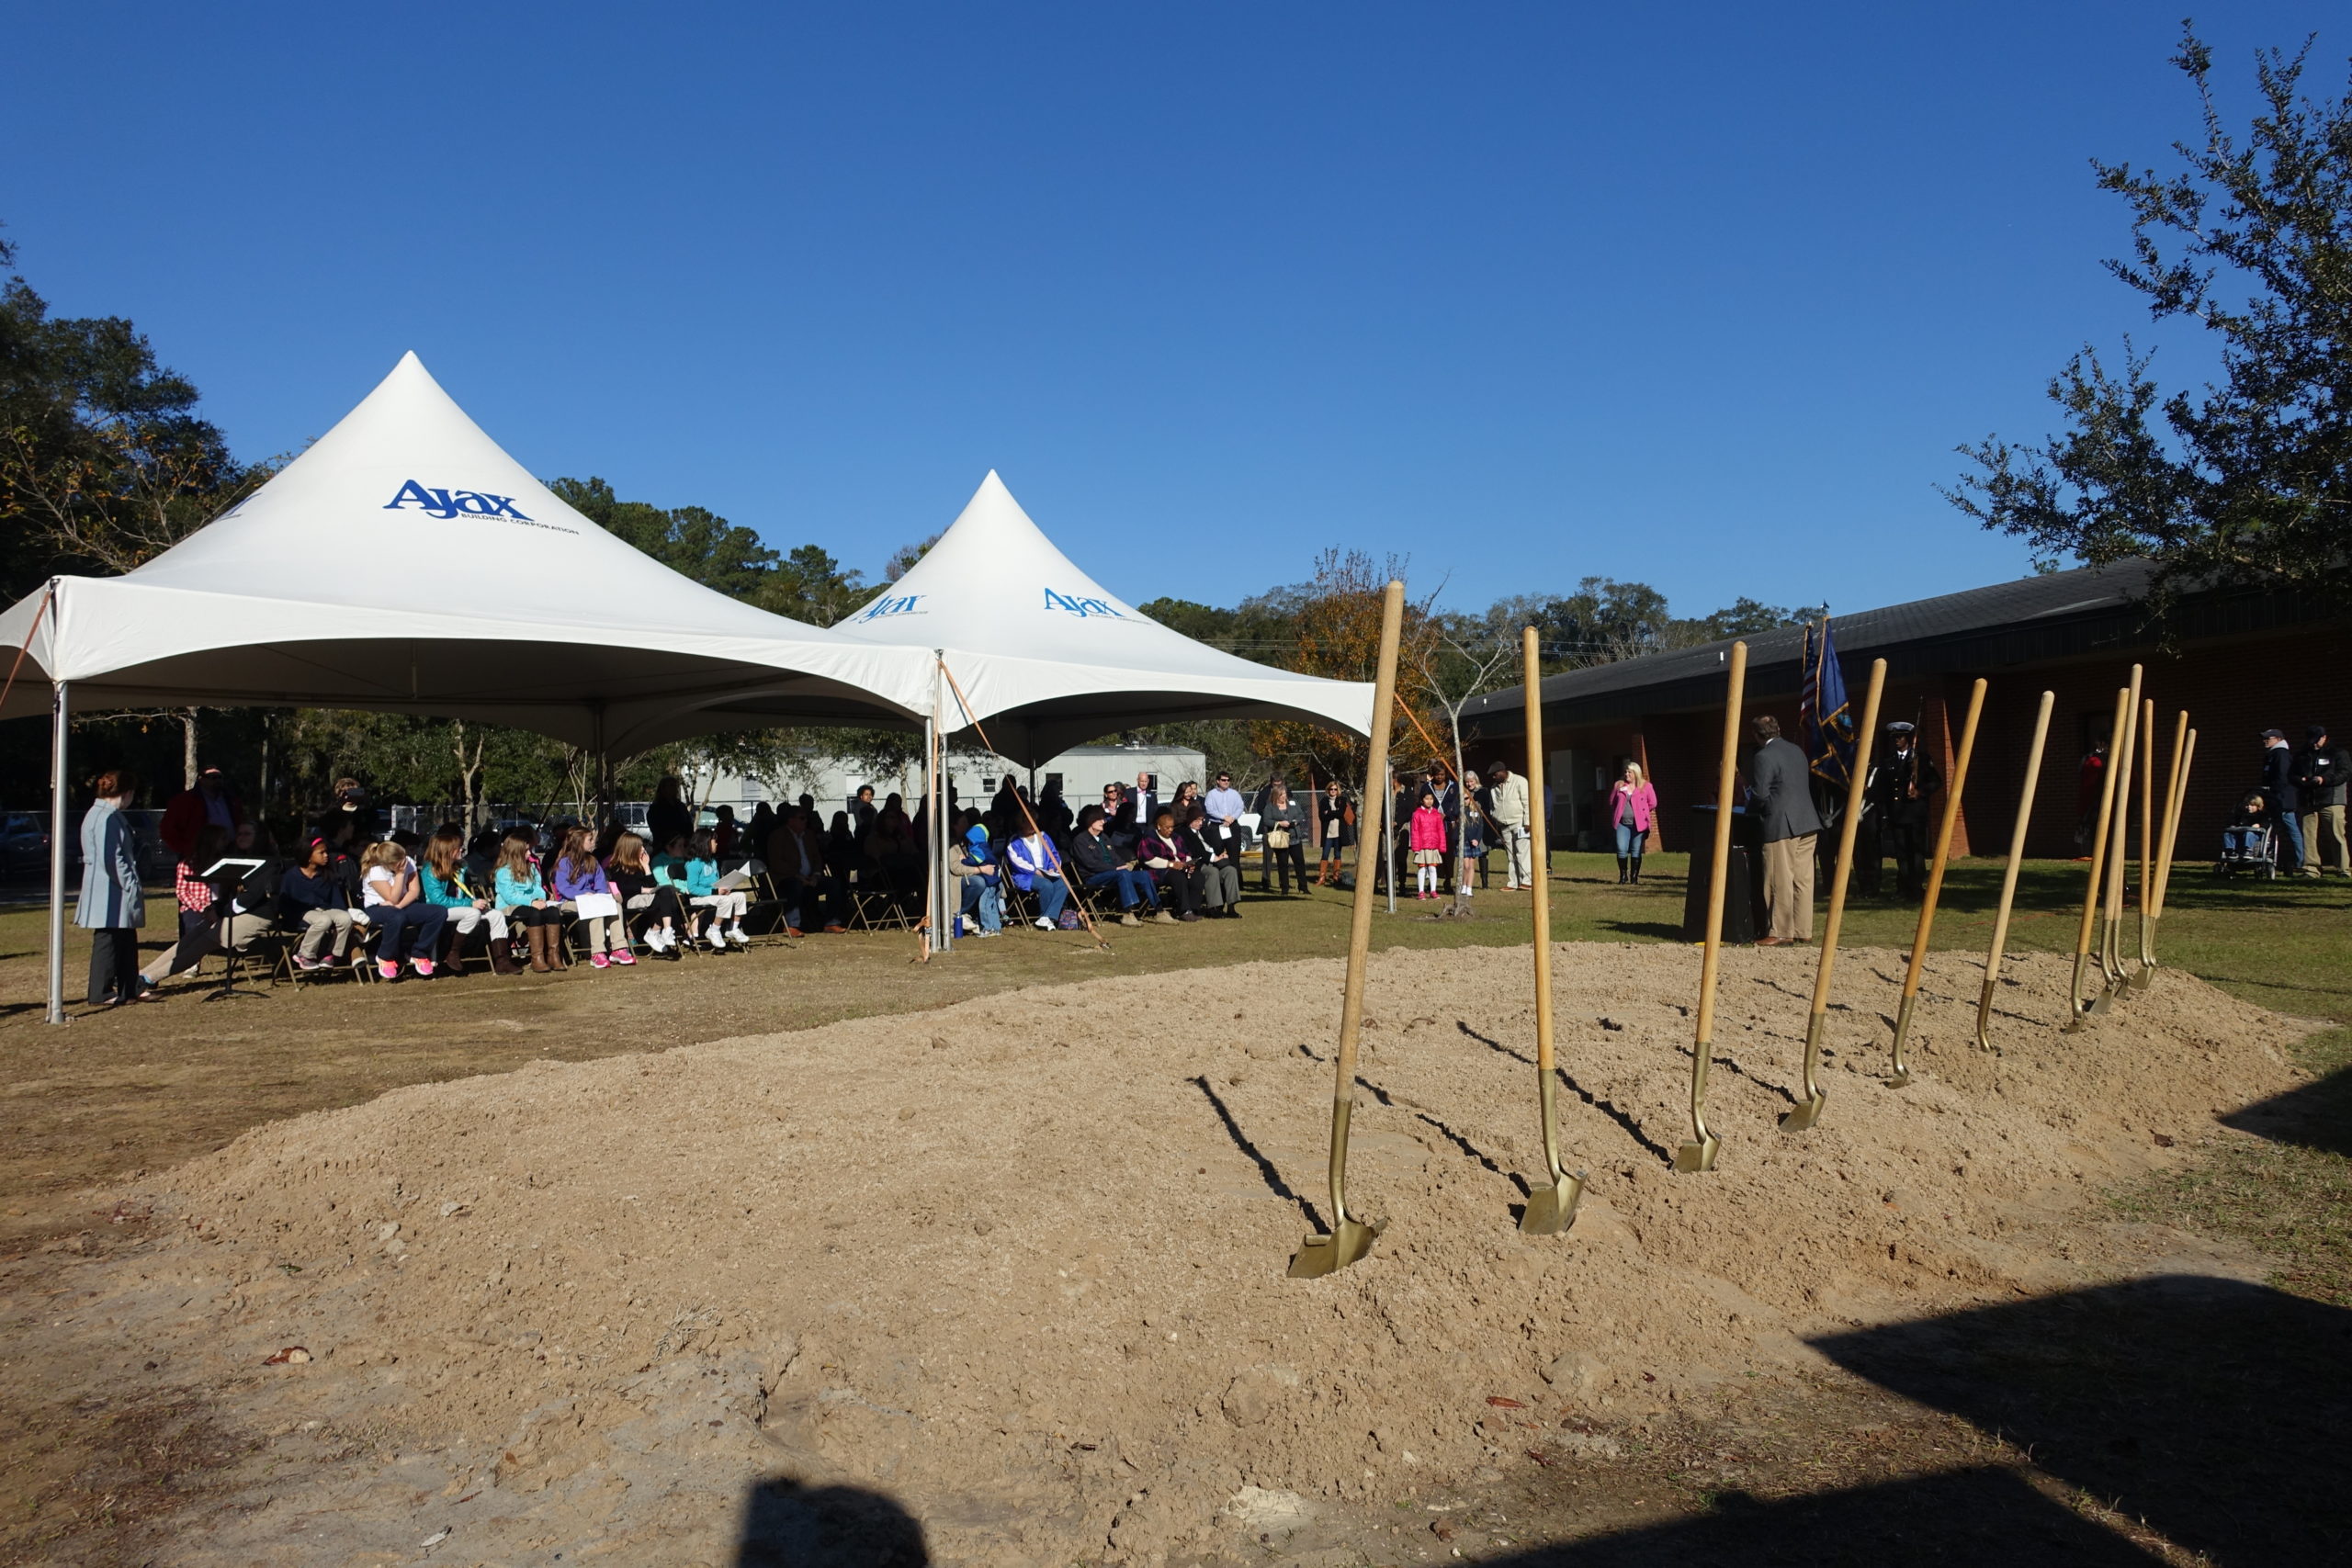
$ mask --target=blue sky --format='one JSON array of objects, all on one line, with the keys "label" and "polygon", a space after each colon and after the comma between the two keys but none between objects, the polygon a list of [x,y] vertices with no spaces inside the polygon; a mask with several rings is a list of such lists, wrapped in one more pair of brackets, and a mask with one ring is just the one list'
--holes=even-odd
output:
[{"label": "blue sky", "polygon": [[[1302,576],[1328,543],[1410,554],[1413,579],[1466,607],[1600,574],[1650,581],[1692,615],[1740,596],[1858,609],[2020,574],[2026,556],[1942,502],[1962,440],[2051,428],[2041,385],[2079,343],[2161,342],[2160,373],[2198,374],[2199,345],[2156,339],[2133,298],[2098,268],[2127,238],[2120,205],[2091,187],[2092,154],[2153,163],[2196,122],[2173,52],[2177,13],[2143,4],[1943,7],[1187,6],[171,7],[95,4],[17,8],[0,110],[12,154],[0,206],[27,276],[61,312],[130,315],[248,457],[294,448],[330,425],[411,347],[489,431],[542,476],[602,474],[632,499],[708,505],[785,547],[813,539],[870,573],[897,544],[944,526],[990,466],[1078,562],[1130,601],[1169,592],[1220,604]],[[2337,91],[2352,34],[2334,6],[2238,4],[2198,13],[2241,118],[2256,46],[2295,43],[2325,19],[2313,87]]]}]

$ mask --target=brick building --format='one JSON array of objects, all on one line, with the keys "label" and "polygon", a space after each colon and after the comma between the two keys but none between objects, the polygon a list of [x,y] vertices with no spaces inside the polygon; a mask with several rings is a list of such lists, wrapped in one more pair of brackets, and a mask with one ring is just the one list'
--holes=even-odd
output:
[{"label": "brick building", "polygon": [[[2258,773],[2259,731],[2278,727],[2299,746],[2307,722],[2330,723],[2340,741],[2352,738],[2352,620],[2325,618],[2313,596],[2290,592],[2222,591],[2183,596],[2160,629],[2150,623],[2143,601],[2151,569],[2132,563],[2040,576],[1834,618],[1837,650],[1858,719],[1873,658],[1890,665],[1880,720],[1915,719],[1926,747],[1948,777],[1973,681],[1986,678],[1988,692],[1953,852],[2005,854],[2041,692],[2057,696],[2028,841],[2031,856],[2074,855],[2082,759],[2108,733],[2116,693],[2134,662],[2144,665],[2143,694],[2157,703],[2159,794],[2177,715],[2185,707],[2199,739],[2179,840],[2187,859],[2215,853],[2225,815]],[[1691,808],[1713,796],[1729,641],[1562,673],[1541,682],[1555,843],[1602,848],[1607,788],[1628,759],[1644,763],[1659,792],[1664,848],[1687,849]],[[1751,636],[1745,711],[1776,715],[1790,738],[1799,739],[1803,630],[1793,627]],[[1516,688],[1482,699],[1464,717],[1477,760],[1523,758],[1523,689]]]}]

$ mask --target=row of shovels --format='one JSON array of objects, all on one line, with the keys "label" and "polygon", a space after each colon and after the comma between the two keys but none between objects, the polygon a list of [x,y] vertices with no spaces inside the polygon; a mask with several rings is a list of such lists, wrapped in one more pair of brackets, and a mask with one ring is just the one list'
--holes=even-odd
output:
[{"label": "row of shovels", "polygon": [[[2162,914],[2196,737],[2183,711],[2176,729],[2160,829],[2154,832],[2155,705],[2141,696],[2142,669],[2134,665],[2129,686],[2119,690],[2076,948],[2067,1032],[2154,982],[2155,926]],[[1331,1229],[1307,1236],[1287,1270],[1293,1279],[1324,1276],[1367,1256],[1385,1222],[1357,1219],[1347,1208],[1345,1180],[1364,982],[1374,900],[1371,847],[1382,843],[1379,791],[1364,795],[1336,1069],[1329,1164]],[[1804,1052],[1803,1098],[1779,1122],[1785,1134],[1814,1127],[1827,1102],[1818,1068],[1841,924],[1887,667],[1880,659],[1872,663],[1849,776]],[[1529,1235],[1557,1235],[1573,1225],[1588,1173],[1568,1171],[1562,1158],[1556,1102],[1548,897],[1540,874],[1532,908],[1537,1064],[1544,1169],[1533,1177],[1519,1229]],[[1686,1174],[1713,1170],[1723,1145],[1705,1116],[1733,812],[1717,811],[1690,1084],[1691,1140],[1678,1148],[1673,1168]],[[1913,1081],[1904,1055],[1986,693],[1983,678],[1973,683],[1953,762],[1895,1020],[1886,1085],[1899,1089]],[[2045,690],[2035,720],[1977,1010],[1974,1043],[1989,1052],[1992,1008],[2054,700]],[[1387,763],[1403,606],[1403,583],[1392,581],[1385,592],[1367,777],[1383,777]],[[1544,799],[1544,757],[1537,633],[1524,630],[1527,776],[1531,800]],[[1732,798],[1747,657],[1745,641],[1731,646],[1717,800]],[[2128,964],[2122,952],[2132,772],[2138,758],[2140,845],[2138,966]],[[1545,812],[1531,813],[1532,855],[1538,868],[1548,865]],[[2095,939],[2102,987],[2085,994]]]}]

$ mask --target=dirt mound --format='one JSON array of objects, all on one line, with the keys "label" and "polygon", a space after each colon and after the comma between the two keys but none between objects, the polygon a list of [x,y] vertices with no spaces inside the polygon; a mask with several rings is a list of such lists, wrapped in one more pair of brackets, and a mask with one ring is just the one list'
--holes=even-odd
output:
[{"label": "dirt mound", "polygon": [[[1391,1225],[1368,1262],[1320,1281],[1288,1281],[1283,1269],[1320,1204],[1339,963],[1255,965],[1012,992],[925,1014],[405,1089],[356,1109],[275,1124],[175,1173],[157,1199],[199,1237],[148,1257],[110,1309],[186,1341],[177,1368],[238,1369],[285,1433],[318,1432],[315,1472],[270,1485],[279,1502],[183,1540],[184,1561],[314,1561],[368,1544],[399,1551],[444,1528],[461,1561],[514,1561],[594,1541],[626,1561],[726,1561],[757,1476],[879,1492],[917,1518],[939,1562],[1140,1561],[1245,1532],[1306,1498],[1381,1495],[1579,1440],[1570,1425],[1636,1421],[1730,1377],[1808,1363],[1804,1335],[2080,1280],[2035,1239],[2085,1189],[2174,1156],[2212,1117],[2297,1081],[2275,1043],[2296,1026],[2179,976],[2081,1035],[2061,1035],[2066,966],[2021,957],[2000,990],[1997,1056],[1969,1044],[1980,963],[1939,957],[1917,1020],[1914,1086],[1880,1084],[1900,957],[1849,953],[1829,1032],[1828,1111],[1809,1134],[1776,1132],[1796,1080],[1813,954],[1738,951],[1725,955],[1710,1118],[1726,1142],[1716,1173],[1677,1177],[1665,1159],[1683,1135],[1697,952],[1661,946],[1562,946],[1555,967],[1568,1156],[1593,1177],[1582,1217],[1569,1236],[1523,1241],[1512,1227],[1521,1174],[1538,1165],[1528,955],[1513,949],[1377,954],[1370,993],[1351,1200]],[[312,1362],[261,1371],[264,1355],[299,1343]]]}]

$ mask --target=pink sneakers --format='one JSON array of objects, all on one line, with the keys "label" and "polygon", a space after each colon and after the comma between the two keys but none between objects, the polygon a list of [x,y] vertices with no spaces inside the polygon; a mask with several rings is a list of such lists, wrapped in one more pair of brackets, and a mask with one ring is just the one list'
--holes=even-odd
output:
[{"label": "pink sneakers", "polygon": [[611,961],[605,953],[595,953],[591,955],[592,965],[599,971],[609,967]]},{"label": "pink sneakers", "polygon": [[435,972],[435,962],[429,958],[419,956],[412,959],[413,967],[419,977],[431,978]]},{"label": "pink sneakers", "polygon": [[632,966],[636,962],[632,952],[628,949],[620,949],[612,953],[610,956],[613,964],[624,966]]},{"label": "pink sneakers", "polygon": [[387,981],[397,980],[400,973],[399,964],[391,961],[379,961],[377,964],[378,973],[380,978]]}]

